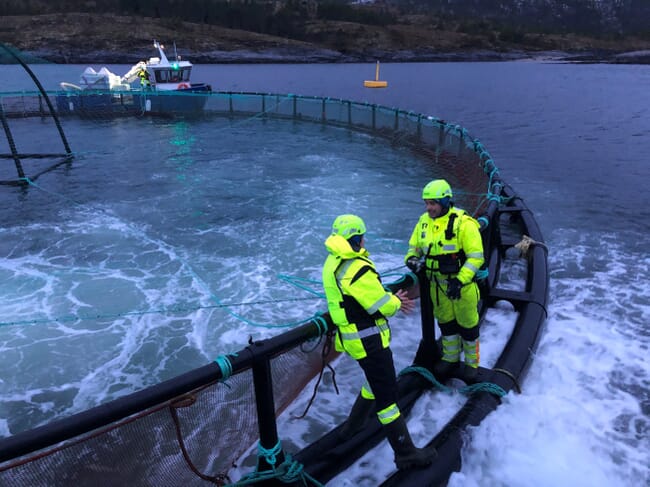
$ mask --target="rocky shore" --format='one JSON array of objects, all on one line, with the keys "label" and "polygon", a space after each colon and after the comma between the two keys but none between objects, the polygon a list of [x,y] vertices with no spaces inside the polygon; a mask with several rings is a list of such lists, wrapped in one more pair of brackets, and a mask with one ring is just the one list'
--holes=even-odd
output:
[{"label": "rocky shore", "polygon": [[[631,39],[609,42],[570,36],[538,36],[531,40],[532,44],[521,43],[509,44],[478,36],[442,31],[416,25],[369,26],[344,22],[311,22],[306,27],[313,38],[321,39],[319,43],[293,40],[215,26],[157,19],[75,13],[43,15],[30,17],[16,16],[0,16],[0,42],[17,49],[30,62],[42,61],[66,64],[104,63],[109,64],[131,64],[150,56],[152,39],[156,39],[169,44],[175,42],[180,56],[202,64],[231,63],[311,63],[388,62],[494,61],[524,59],[540,59],[564,62],[650,64],[650,41]],[[0,62],[9,62],[5,54]]]}]

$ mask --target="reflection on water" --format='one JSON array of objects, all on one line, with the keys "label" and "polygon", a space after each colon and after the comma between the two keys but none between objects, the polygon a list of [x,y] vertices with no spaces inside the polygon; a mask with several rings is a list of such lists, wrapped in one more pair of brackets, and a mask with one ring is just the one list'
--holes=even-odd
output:
[{"label": "reflection on water", "polygon": [[[153,120],[126,120],[94,124],[66,119],[65,127],[77,156],[73,165],[38,180],[39,189],[0,188],[0,284],[2,321],[21,324],[0,326],[0,418],[0,431],[7,434],[175,374],[240,347],[244,336],[278,332],[245,324],[214,304],[295,297],[300,292],[277,279],[277,272],[318,279],[323,254],[322,241],[333,216],[353,209],[368,220],[371,250],[384,271],[400,265],[404,242],[421,207],[418,198],[429,169],[403,163],[409,158],[361,136],[303,126],[271,130],[270,125],[233,127],[215,120],[184,124]],[[650,67],[644,66],[573,65],[511,62],[505,63],[382,63],[382,78],[389,82],[388,90],[364,90],[369,65],[257,65],[195,66],[194,77],[224,91],[275,92],[334,97],[398,107],[460,123],[492,153],[504,179],[519,191],[535,214],[551,251],[552,289],[547,328],[521,396],[505,398],[502,408],[470,433],[472,442],[463,453],[463,470],[451,478],[450,485],[518,485],[529,481],[537,485],[634,485],[648,478],[648,386],[648,263],[650,195],[645,186],[650,177],[645,141],[650,138]],[[295,307],[246,307],[236,311],[261,324],[298,319],[322,307],[316,299]],[[74,81],[85,66],[34,66],[47,89],[56,89],[60,81]],[[13,65],[0,69],[3,90],[21,90],[26,84]],[[409,429],[423,432],[432,424],[427,411],[416,409]],[[359,466],[349,476],[374,486],[381,481]],[[409,347],[408,339],[398,338],[396,360],[405,360]],[[326,424],[332,412],[315,410],[314,416]],[[97,306],[105,315],[88,320],[85,314]],[[390,452],[378,451],[372,454],[390,465]],[[30,131],[16,129],[20,140],[30,141]],[[100,285],[104,290],[101,300],[93,296]],[[108,66],[119,74],[129,66]],[[487,334],[486,347],[496,340]]]}]

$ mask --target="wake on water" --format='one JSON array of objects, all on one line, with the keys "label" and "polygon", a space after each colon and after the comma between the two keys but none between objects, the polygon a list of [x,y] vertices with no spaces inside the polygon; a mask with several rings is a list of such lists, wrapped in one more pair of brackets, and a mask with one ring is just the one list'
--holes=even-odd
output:
[{"label": "wake on water", "polygon": [[648,335],[649,306],[647,286],[634,289],[630,282],[642,283],[648,272],[648,259],[641,254],[630,255],[629,246],[613,234],[585,235],[566,229],[557,229],[550,236],[551,292],[549,314],[544,333],[521,395],[508,395],[496,414],[489,415],[473,432],[464,453],[462,471],[451,476],[450,486],[479,486],[483,485],[518,486],[627,485],[650,486],[650,467],[647,459],[650,448],[650,379],[647,357],[650,341]]},{"label": "wake on water", "polygon": [[[319,300],[238,310],[248,323],[215,306],[215,298],[239,302],[280,299],[298,293],[277,280],[277,273],[301,271],[301,276],[318,279],[323,256],[322,242],[334,215],[354,208],[368,220],[371,231],[368,245],[381,270],[400,268],[406,239],[421,208],[414,190],[428,177],[427,168],[418,168],[406,154],[378,150],[377,143],[361,135],[346,136],[344,154],[334,149],[338,135],[329,130],[318,134],[326,146],[316,147],[309,129],[303,139],[294,131],[289,139],[250,144],[248,129],[234,143],[251,149],[226,160],[205,155],[197,138],[208,140],[210,131],[182,124],[149,124],[146,130],[164,132],[158,158],[169,172],[122,166],[119,181],[133,180],[112,206],[92,201],[95,191],[112,191],[117,185],[102,186],[116,165],[109,147],[82,158],[79,165],[96,173],[86,193],[83,178],[53,176],[42,179],[2,221],[22,216],[2,229],[1,288],[3,312],[0,346],[2,369],[21,372],[1,375],[3,398],[0,432],[5,436],[59,416],[64,416],[163,380],[242,346],[247,335],[270,336],[278,331],[252,325],[302,319],[324,306]],[[509,394],[500,409],[470,431],[461,472],[451,476],[450,485],[542,486],[546,485],[648,485],[650,390],[647,356],[650,341],[647,285],[638,292],[629,283],[645,283],[650,269],[646,249],[635,254],[614,235],[582,235],[559,228],[546,237],[551,249],[551,304],[545,332],[521,395]],[[281,419],[282,440],[297,449],[344,419],[361,382],[354,362],[342,358],[336,366],[340,397],[327,382],[305,421],[292,418],[303,411],[311,394],[310,386]],[[423,445],[465,399],[459,395],[427,394],[417,403],[408,420],[416,445]],[[393,470],[392,453],[385,441],[330,485],[376,485]],[[482,331],[482,362],[488,367],[496,358],[513,324],[513,314],[507,306],[492,311]],[[419,323],[418,316],[400,316],[391,321],[397,370],[411,364]],[[167,205],[157,189],[146,195],[138,191],[158,181],[166,188],[181,187],[180,199],[192,203],[186,210]],[[74,201],[60,201],[61,193],[44,191],[70,184],[79,189]],[[50,223],[28,220],[29,212],[50,218]],[[30,198],[47,206],[25,211]],[[110,128],[124,138],[129,132],[118,124]],[[370,149],[377,155],[371,164],[363,161]],[[287,159],[300,161],[293,170],[286,170]],[[90,147],[89,142],[78,139],[75,146]],[[273,165],[286,171],[275,178]],[[80,320],[87,313],[101,316]]]},{"label": "wake on water", "polygon": [[[521,394],[509,393],[498,410],[468,432],[461,471],[451,475],[449,487],[494,485],[504,487],[650,485],[650,468],[647,461],[650,448],[648,349],[648,301],[627,285],[630,281],[641,282],[648,271],[648,260],[629,254],[629,248],[614,235],[600,235],[598,240],[559,228],[551,237],[551,304],[545,330]],[[313,440],[314,431],[324,433],[333,422],[342,423],[360,385],[358,365],[342,357],[336,364],[337,381],[344,393],[337,397],[331,385],[322,385],[307,422],[294,418],[304,410],[311,395],[311,387],[280,420],[279,426],[289,440],[289,451],[298,449]],[[425,393],[410,413],[408,423],[416,445],[422,446],[450,419],[464,401],[462,394]],[[393,472],[392,451],[385,441],[361,458],[354,467],[336,477],[327,485],[376,486]],[[488,367],[493,365],[514,324],[514,313],[505,303],[490,311],[481,331],[481,363]],[[418,335],[419,317],[399,315],[391,321],[394,337],[393,348],[398,371],[409,365],[417,342],[410,338]],[[400,256],[380,253],[376,260],[387,265],[399,263]],[[243,474],[254,464],[252,456],[233,475]],[[567,249],[565,253],[556,253],[556,248]],[[602,256],[602,246],[610,250]]]}]

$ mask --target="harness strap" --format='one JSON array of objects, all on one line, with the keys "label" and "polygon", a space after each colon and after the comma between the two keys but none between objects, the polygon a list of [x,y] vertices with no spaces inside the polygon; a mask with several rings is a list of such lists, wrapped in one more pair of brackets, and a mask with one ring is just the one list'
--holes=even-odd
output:
[{"label": "harness strap", "polygon": [[350,282],[350,284],[353,284],[365,274],[368,272],[373,272],[377,275],[377,272],[369,266],[366,265],[361,268],[353,277]]},{"label": "harness strap", "polygon": [[[384,316],[378,310],[374,309],[370,312],[364,309],[358,301],[353,297],[344,293],[341,287],[339,279],[342,279],[346,271],[355,259],[342,260],[335,270],[335,280],[342,299],[338,305],[344,310],[346,318],[349,323],[355,323],[358,330],[366,329],[370,329],[375,326],[375,320]],[[379,277],[378,273],[369,265],[365,265],[358,270],[351,280],[351,284],[368,272],[374,272]],[[384,303],[383,301],[375,305],[376,309]],[[357,256],[357,259],[368,262],[367,260]],[[391,299],[388,295],[387,299]]]},{"label": "harness strap", "polygon": [[445,231],[445,236],[446,240],[453,240],[451,239],[455,236],[454,229],[454,222],[455,220],[458,216],[458,214],[454,212],[453,211],[449,218],[447,227]]}]

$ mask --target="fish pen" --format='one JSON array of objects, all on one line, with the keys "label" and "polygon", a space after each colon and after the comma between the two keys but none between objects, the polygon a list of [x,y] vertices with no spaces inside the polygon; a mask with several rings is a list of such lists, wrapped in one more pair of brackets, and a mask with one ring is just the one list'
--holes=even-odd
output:
[{"label": "fish pen", "polygon": [[[199,486],[259,483],[263,485],[324,485],[355,462],[359,457],[385,439],[378,421],[370,421],[366,429],[347,441],[340,441],[337,424],[299,450],[286,449],[287,440],[276,422],[292,401],[312,383],[317,388],[326,369],[337,355],[332,346],[334,327],[325,308],[305,318],[290,330],[262,340],[249,337],[248,344],[234,353],[225,353],[201,367],[86,410],[0,439],[0,484],[40,486],[105,485]],[[496,409],[504,395],[520,391],[546,319],[549,278],[546,245],[533,215],[520,195],[503,180],[489,152],[462,127],[431,116],[378,105],[331,98],[265,93],[214,92],[207,94],[182,94],[174,97],[202,97],[200,113],[165,113],[166,117],[181,116],[188,124],[220,122],[235,126],[245,120],[273,121],[337,128],[379,139],[412,155],[415,162],[425,165],[431,178],[444,176],[458,192],[453,201],[480,222],[486,263],[479,286],[481,327],[487,311],[504,302],[517,314],[512,331],[494,366],[480,368],[475,382],[466,384],[467,400],[441,431],[432,431],[428,444],[437,447],[438,457],[429,467],[393,472],[382,485],[441,485],[460,467],[465,431]],[[408,367],[399,374],[400,409],[407,415],[424,392],[446,388],[434,376],[434,366],[441,356],[426,279],[405,269],[386,286],[392,290],[406,289],[421,297],[421,337]],[[25,134],[31,125],[51,116],[43,111],[42,93],[0,93],[3,122],[18,124]],[[136,111],[119,108],[110,112],[60,113],[64,126],[71,115],[100,120],[116,116],[146,116],[146,102],[135,101]],[[257,465],[240,479],[232,479],[233,467],[254,447]],[[26,173],[5,180],[30,186],[34,181]],[[54,98],[68,95],[50,92]],[[25,137],[22,144],[34,143]]]},{"label": "fish pen", "polygon": [[[0,184],[22,184],[27,176],[23,164],[23,160],[38,160],[45,161],[45,167],[34,173],[29,173],[34,180],[41,174],[71,161],[72,157],[72,152],[60,122],[58,115],[48,95],[38,79],[29,67],[14,50],[0,42],[0,51],[9,55],[11,59],[20,64],[31,79],[38,90],[36,97],[37,105],[33,104],[33,96],[29,95],[30,112],[25,112],[25,106],[20,97],[7,97],[7,105],[0,103],[0,121],[2,125],[9,152],[0,155],[0,159],[12,159],[16,172],[15,178],[0,179]],[[26,117],[35,115],[53,120],[57,130],[64,152],[48,153],[37,152],[33,153],[19,153],[7,117]],[[18,107],[11,104],[17,101]]]}]

